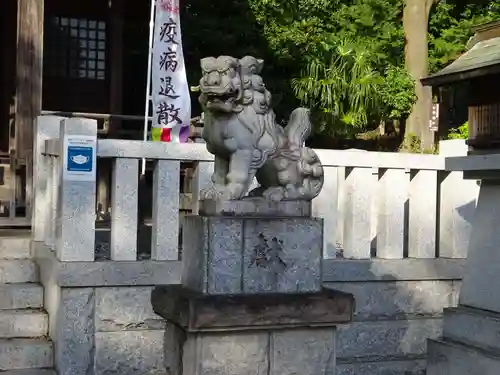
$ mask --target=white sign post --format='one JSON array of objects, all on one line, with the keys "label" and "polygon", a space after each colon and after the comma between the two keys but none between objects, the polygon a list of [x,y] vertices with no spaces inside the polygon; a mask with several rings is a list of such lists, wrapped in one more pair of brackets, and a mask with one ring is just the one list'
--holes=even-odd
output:
[{"label": "white sign post", "polygon": [[64,137],[63,176],[64,181],[96,181],[96,150],[97,142],[96,137],[81,135],[68,135]]},{"label": "white sign post", "polygon": [[57,202],[53,219],[55,223],[55,248],[58,259],[63,262],[82,261],[94,261],[94,251],[95,245],[96,193],[97,135],[97,121],[83,118],[65,118],[61,120],[60,133],[60,158],[54,159],[53,178],[50,184],[53,196],[53,202]]}]

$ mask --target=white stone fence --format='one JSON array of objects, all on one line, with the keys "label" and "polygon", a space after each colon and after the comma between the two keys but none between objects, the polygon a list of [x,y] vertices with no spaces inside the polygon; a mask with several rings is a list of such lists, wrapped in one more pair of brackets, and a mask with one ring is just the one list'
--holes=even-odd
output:
[{"label": "white stone fence", "polygon": [[[112,261],[136,261],[138,254],[137,244],[138,222],[138,187],[140,163],[143,158],[154,161],[151,261],[179,261],[179,222],[180,162],[197,161],[192,189],[194,203],[200,189],[208,183],[213,167],[213,156],[206,151],[204,144],[176,144],[121,140],[97,139],[97,128],[95,120],[42,116],[36,120],[35,144],[33,232],[35,240],[53,249],[60,262],[91,262],[95,260],[95,243],[96,195],[95,164],[105,157],[113,161],[110,257]],[[325,184],[321,195],[313,201],[313,213],[325,219],[325,258],[384,259],[425,258],[465,258],[471,217],[474,213],[478,187],[476,181],[463,181],[461,172],[446,172],[444,156],[354,151],[316,150],[325,168]],[[90,162],[90,169],[80,173],[68,170],[70,154],[67,147],[82,138],[88,150],[95,152],[90,159],[84,157],[82,163]]]},{"label": "white stone fence", "polygon": [[461,172],[446,170],[445,156],[463,156],[467,152],[464,140],[440,142],[441,155],[354,151],[316,150],[325,168],[325,184],[320,196],[313,201],[314,214],[325,219],[325,258],[332,258],[378,259],[428,258],[465,258],[470,230],[470,223],[474,214],[479,187],[476,181],[464,180]]}]

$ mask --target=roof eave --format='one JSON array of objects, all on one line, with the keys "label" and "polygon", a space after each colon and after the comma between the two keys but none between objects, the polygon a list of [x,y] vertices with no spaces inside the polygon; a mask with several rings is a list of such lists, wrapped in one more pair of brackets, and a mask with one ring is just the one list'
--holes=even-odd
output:
[{"label": "roof eave", "polygon": [[500,20],[497,20],[493,21],[482,24],[477,25],[472,27],[471,29],[473,33],[478,33],[482,32],[495,28],[500,27]]},{"label": "roof eave", "polygon": [[427,86],[437,87],[444,86],[461,82],[472,79],[481,77],[487,75],[500,73],[500,64],[493,64],[489,66],[480,67],[464,71],[460,71],[446,74],[438,74],[429,76],[421,79],[422,85]]}]

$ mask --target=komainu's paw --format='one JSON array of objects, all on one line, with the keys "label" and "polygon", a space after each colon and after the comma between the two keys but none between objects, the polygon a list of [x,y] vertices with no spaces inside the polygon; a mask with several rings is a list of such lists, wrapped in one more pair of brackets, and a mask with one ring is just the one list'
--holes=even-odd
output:
[{"label": "komainu's paw", "polygon": [[264,192],[267,189],[265,188],[261,186],[260,186],[252,190],[248,193],[248,197],[262,197]]},{"label": "komainu's paw", "polygon": [[231,193],[229,189],[225,186],[223,185],[214,185],[209,187],[202,189],[200,193],[201,199],[208,200],[227,200],[231,199]]},{"label": "komainu's paw", "polygon": [[271,187],[264,191],[262,195],[266,200],[271,201],[277,202],[282,201],[285,197],[285,189],[282,187]]}]

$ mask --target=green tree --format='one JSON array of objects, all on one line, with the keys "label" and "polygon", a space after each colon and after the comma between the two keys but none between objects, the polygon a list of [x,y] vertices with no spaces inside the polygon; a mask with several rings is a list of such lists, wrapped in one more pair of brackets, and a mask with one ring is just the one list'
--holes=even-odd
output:
[{"label": "green tree", "polygon": [[474,26],[494,20],[500,16],[498,0],[494,1],[478,0],[473,1],[457,0],[405,0],[403,23],[406,41],[405,50],[405,65],[415,81],[415,91],[417,95],[417,100],[408,120],[407,130],[418,137],[421,141],[422,147],[430,147],[433,141],[428,125],[432,100],[431,88],[422,86],[419,79],[443,67],[455,59],[464,51],[467,41],[472,35]]},{"label": "green tree", "polygon": [[310,56],[317,56],[323,54],[323,42],[340,41],[348,39],[360,44],[371,45],[371,50],[382,61],[396,65],[403,63],[404,34],[401,27],[402,9],[402,0],[356,0],[352,1],[338,0],[248,0],[257,22],[262,26],[263,34],[266,39],[271,50],[278,58],[289,61],[292,68],[297,74],[308,61]]},{"label": "green tree", "polygon": [[[267,85],[273,94],[273,102],[279,119],[288,117],[291,108],[298,104],[290,86],[290,79],[294,70],[290,68],[290,62],[279,57],[271,47],[264,35],[263,28],[256,20],[253,12],[249,5],[250,0],[219,0],[215,1],[199,0],[187,0],[181,2],[181,10],[182,34],[188,80],[191,86],[197,86],[201,76],[200,59],[208,56],[229,55],[240,57],[247,55],[253,55],[265,60],[264,70],[263,74]],[[192,93],[193,114],[202,111],[197,102],[198,93]]]},{"label": "green tree", "polygon": [[465,122],[465,123],[458,127],[459,128],[453,129],[451,130],[448,135],[448,139],[467,139],[468,137],[468,122]]},{"label": "green tree", "polygon": [[430,146],[433,142],[432,135],[428,125],[430,117],[430,113],[429,109],[432,103],[432,93],[431,88],[425,87],[420,83],[420,79],[428,75],[428,27],[429,17],[432,7],[439,0],[405,0],[403,10],[403,26],[405,38],[405,65],[415,83],[415,91],[417,99],[408,118],[406,130],[408,134],[415,135],[420,141],[421,145],[425,148]]},{"label": "green tree", "polygon": [[407,117],[416,98],[414,91],[414,82],[404,68],[390,65],[381,73],[375,69],[379,63],[376,53],[372,53],[368,47],[358,45],[351,40],[323,43],[324,50],[322,54],[308,63],[307,67],[301,77],[293,80],[292,85],[297,97],[306,105],[314,110],[319,131],[336,134],[340,133],[349,134],[359,132],[371,124],[377,126],[382,119],[399,119]]},{"label": "green tree", "polygon": [[405,68],[396,66],[388,66],[386,69],[383,82],[378,89],[378,93],[381,98],[383,116],[385,119],[404,120],[408,117],[417,98],[414,88],[415,86],[415,82],[408,71]]},{"label": "green tree", "polygon": [[[500,1],[429,0],[220,0],[213,2],[202,0],[186,0],[183,4],[182,22],[188,74],[191,84],[195,85],[199,77],[199,59],[207,55],[230,54],[237,56],[252,54],[265,59],[264,80],[273,94],[273,102],[278,118],[286,118],[299,101],[311,107],[320,120],[315,131],[361,131],[363,127],[376,125],[380,118],[406,118],[415,99],[419,99],[408,122],[407,130],[423,140],[423,147],[428,147],[428,110],[430,103],[430,90],[422,88],[419,81],[428,71],[433,72],[449,63],[462,53],[475,25],[498,18]],[[345,56],[340,53],[338,46],[345,45],[348,39],[354,50]]]},{"label": "green tree", "polygon": [[368,123],[369,119],[379,106],[377,87],[381,85],[383,79],[374,68],[374,55],[359,47],[349,40],[329,44],[324,42],[322,54],[310,61],[301,77],[293,80],[292,85],[297,97],[306,105],[314,109],[316,113],[316,118],[319,122],[320,130],[332,133],[334,130],[351,132],[363,127]]},{"label": "green tree", "polygon": [[[377,123],[377,119],[384,114],[395,113],[387,96],[383,98],[379,91],[383,88],[387,93],[390,89],[383,79],[394,78],[397,72],[403,74],[403,53],[404,39],[401,25],[402,9],[402,0],[357,0],[353,1],[295,0],[249,0],[257,21],[262,25],[265,37],[271,49],[279,59],[288,62],[294,92],[301,101],[315,110],[317,131],[349,133],[360,131],[366,126]],[[414,98],[412,86],[406,85],[400,88],[409,92],[394,92],[399,89],[395,84],[390,92],[397,96],[410,98],[410,106]],[[401,114],[406,115],[405,109]]]},{"label": "green tree", "polygon": [[456,59],[465,51],[467,43],[474,33],[474,27],[486,23],[500,19],[500,1],[495,1],[477,1],[470,3],[465,3],[458,1],[441,1],[437,3],[430,17],[429,24],[429,72],[435,72],[449,64]]}]

